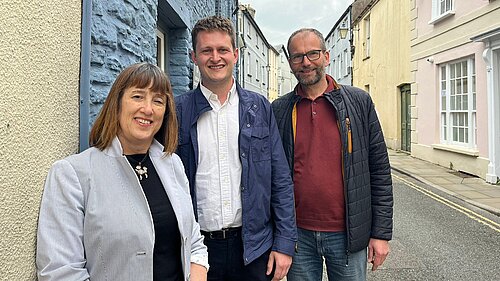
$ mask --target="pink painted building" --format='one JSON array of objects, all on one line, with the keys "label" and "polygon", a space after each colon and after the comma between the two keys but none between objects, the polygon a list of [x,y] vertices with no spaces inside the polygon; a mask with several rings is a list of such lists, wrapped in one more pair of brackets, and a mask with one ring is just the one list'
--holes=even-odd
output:
[{"label": "pink painted building", "polygon": [[500,0],[411,0],[411,68],[412,72],[411,107],[411,152],[413,156],[456,170],[476,175],[491,183],[498,183],[500,176],[500,21]]}]

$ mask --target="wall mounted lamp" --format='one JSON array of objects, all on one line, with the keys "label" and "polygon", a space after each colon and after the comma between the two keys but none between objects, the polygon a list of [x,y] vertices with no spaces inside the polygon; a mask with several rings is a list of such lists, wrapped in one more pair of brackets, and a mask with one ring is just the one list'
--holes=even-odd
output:
[{"label": "wall mounted lamp", "polygon": [[341,39],[345,39],[347,36],[347,32],[348,34],[349,28],[347,26],[345,21],[344,21],[339,28],[339,34]]}]

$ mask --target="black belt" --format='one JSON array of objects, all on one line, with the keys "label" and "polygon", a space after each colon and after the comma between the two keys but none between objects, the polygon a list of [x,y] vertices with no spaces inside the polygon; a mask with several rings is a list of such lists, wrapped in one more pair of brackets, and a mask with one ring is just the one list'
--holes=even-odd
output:
[{"label": "black belt", "polygon": [[227,228],[217,231],[208,232],[204,231],[201,231],[201,234],[210,239],[220,240],[227,239],[233,237],[237,237],[242,234],[241,233],[241,227],[238,227],[234,228]]}]

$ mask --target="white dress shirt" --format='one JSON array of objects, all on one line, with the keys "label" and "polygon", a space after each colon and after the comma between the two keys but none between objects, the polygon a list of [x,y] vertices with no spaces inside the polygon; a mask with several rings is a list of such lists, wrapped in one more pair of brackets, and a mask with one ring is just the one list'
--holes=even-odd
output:
[{"label": "white dress shirt", "polygon": [[199,117],[197,123],[198,143],[199,155],[196,176],[196,184],[198,215],[201,230],[208,231],[215,231],[230,227],[237,227],[242,225],[242,214],[241,191],[240,187],[242,167],[239,157],[239,146],[238,142],[239,130],[239,99],[236,89],[235,82],[232,87],[225,102],[221,105],[218,96],[200,84],[201,91],[213,109],[206,112]]}]

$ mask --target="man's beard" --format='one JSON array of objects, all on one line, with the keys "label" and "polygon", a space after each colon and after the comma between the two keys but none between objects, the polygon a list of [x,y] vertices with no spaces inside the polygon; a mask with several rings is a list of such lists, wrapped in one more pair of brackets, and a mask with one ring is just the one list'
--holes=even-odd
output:
[{"label": "man's beard", "polygon": [[320,67],[315,68],[315,75],[312,77],[308,78],[302,77],[300,71],[294,72],[294,74],[301,85],[309,86],[313,85],[317,83],[324,77],[325,73],[325,72],[324,68],[320,66]]}]

